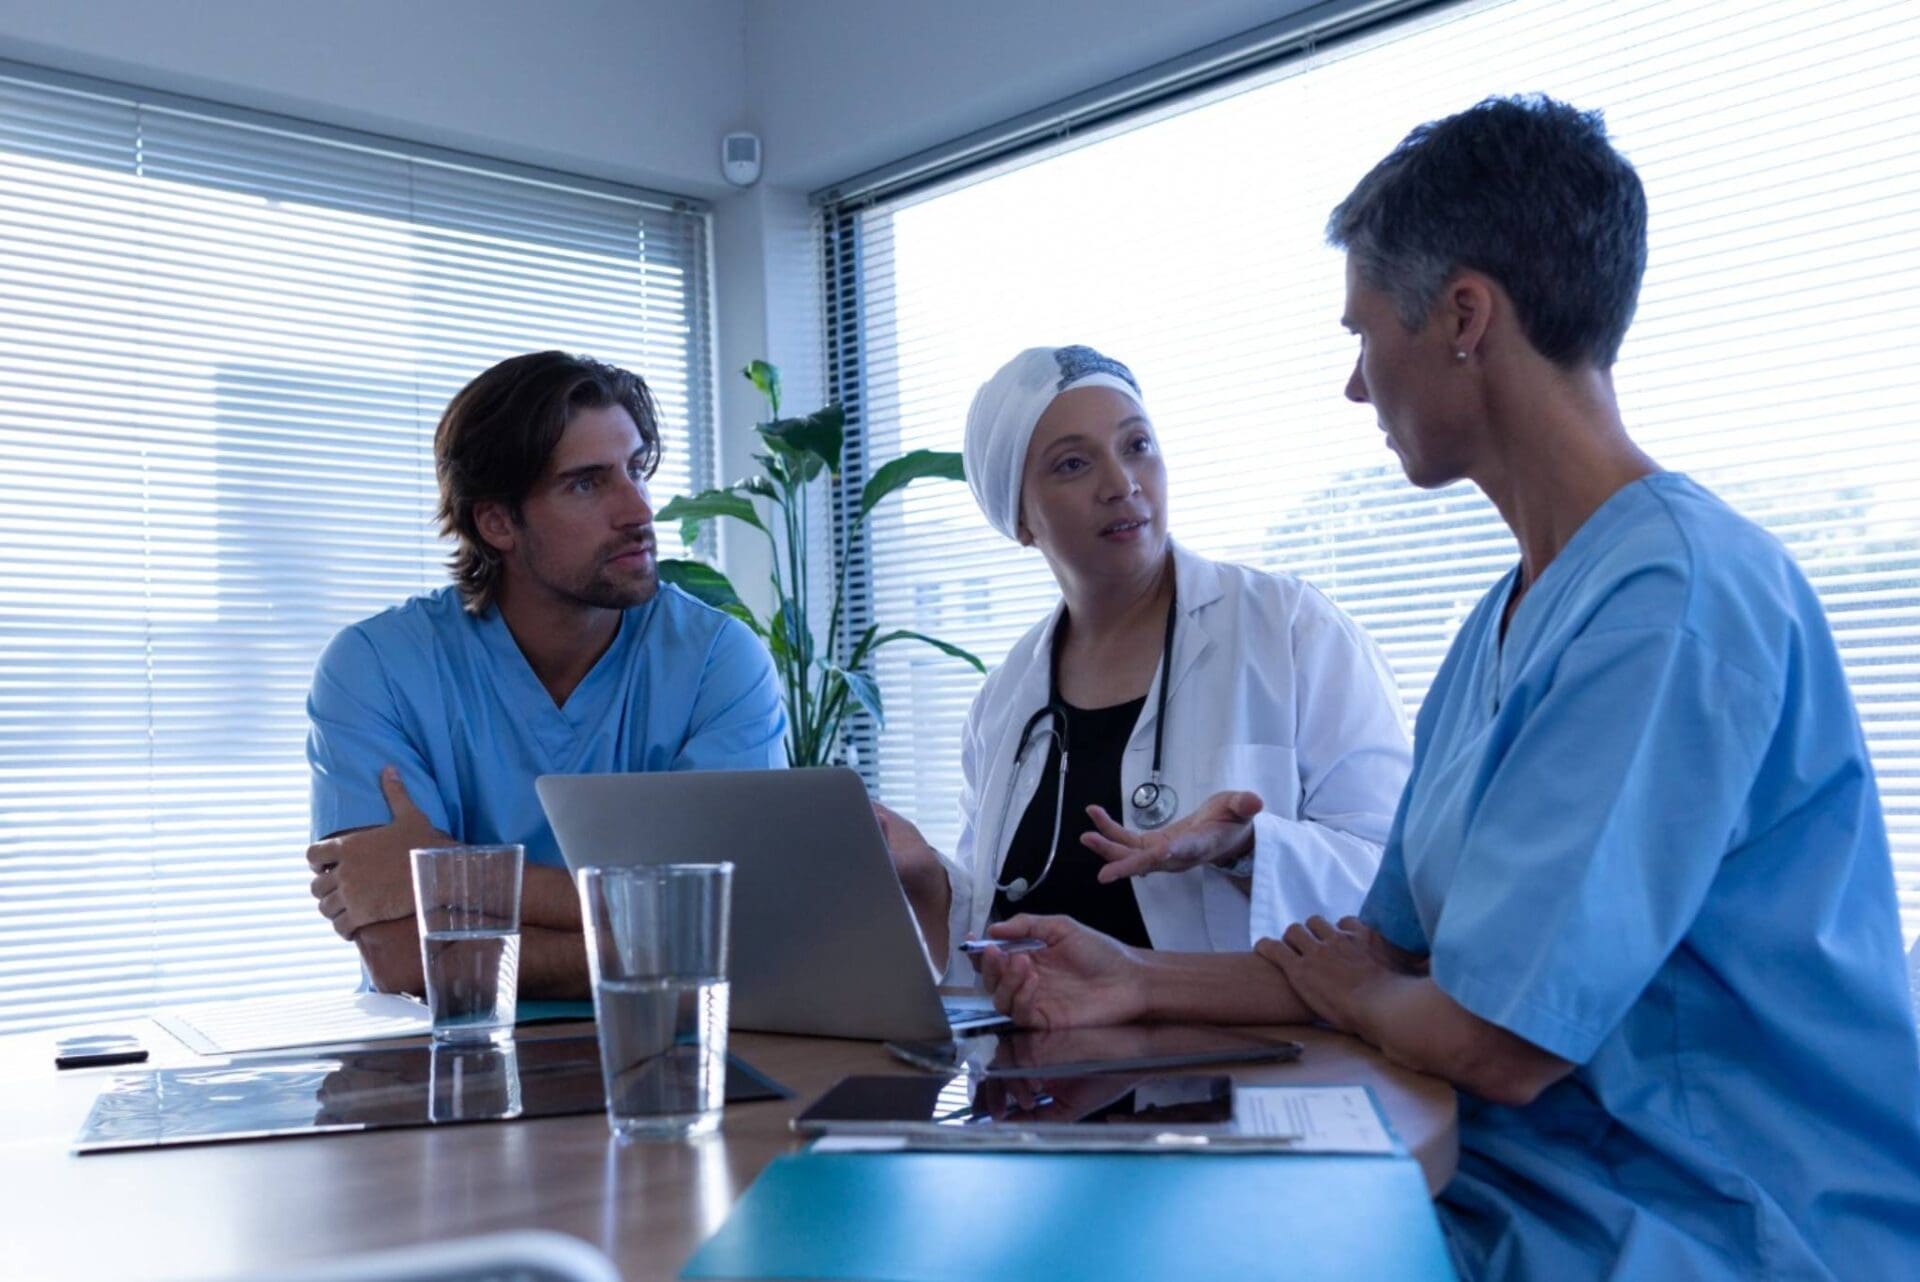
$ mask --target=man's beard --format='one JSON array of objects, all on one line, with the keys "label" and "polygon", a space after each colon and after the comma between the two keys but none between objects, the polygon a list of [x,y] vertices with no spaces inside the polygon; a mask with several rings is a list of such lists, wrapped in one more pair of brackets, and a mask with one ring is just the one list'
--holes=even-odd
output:
[{"label": "man's beard", "polygon": [[659,584],[657,574],[648,574],[644,579],[617,581],[600,569],[575,588],[565,594],[582,604],[603,609],[625,609],[644,604],[657,595]]},{"label": "man's beard", "polygon": [[547,572],[540,563],[544,560],[540,546],[536,543],[523,554],[523,565],[530,577],[556,595],[580,605],[598,609],[621,610],[647,603],[657,595],[659,584],[656,561],[642,577],[616,576],[607,562],[612,558],[638,545],[658,553],[651,539],[626,541],[599,553],[590,572],[561,579]]}]

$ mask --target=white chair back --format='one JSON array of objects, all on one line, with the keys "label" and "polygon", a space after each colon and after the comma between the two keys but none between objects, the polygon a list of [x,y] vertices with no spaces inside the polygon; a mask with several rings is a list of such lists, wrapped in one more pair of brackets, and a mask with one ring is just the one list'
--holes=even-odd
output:
[{"label": "white chair back", "polygon": [[341,1257],[314,1263],[302,1263],[251,1274],[233,1282],[622,1282],[617,1270],[605,1254],[577,1238],[546,1230],[522,1230],[458,1239]]}]

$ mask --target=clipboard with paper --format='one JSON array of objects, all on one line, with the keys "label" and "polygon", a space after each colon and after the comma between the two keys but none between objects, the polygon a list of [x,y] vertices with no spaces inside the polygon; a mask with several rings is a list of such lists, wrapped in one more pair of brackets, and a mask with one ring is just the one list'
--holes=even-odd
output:
[{"label": "clipboard with paper", "polygon": [[795,1131],[820,1137],[825,1149],[946,1148],[1077,1151],[1212,1151],[1392,1154],[1401,1150],[1364,1087],[1281,1087],[1237,1085],[1224,1075],[1153,1076],[1114,1074],[1013,1077],[961,1073],[942,1076],[857,1076],[842,1080],[794,1119]]}]

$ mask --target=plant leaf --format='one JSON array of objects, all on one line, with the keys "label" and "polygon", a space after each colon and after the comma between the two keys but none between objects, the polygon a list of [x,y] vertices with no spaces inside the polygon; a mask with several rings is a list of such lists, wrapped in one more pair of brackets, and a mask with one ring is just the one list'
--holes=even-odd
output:
[{"label": "plant leaf", "polygon": [[964,480],[963,459],[959,452],[925,450],[912,451],[889,462],[874,472],[863,489],[858,520],[864,521],[878,503],[895,491],[916,480],[926,478]]},{"label": "plant leaf", "polygon": [[682,542],[689,546],[697,542],[703,522],[713,517],[732,517],[756,528],[764,529],[761,520],[749,500],[733,492],[729,489],[709,490],[697,495],[676,497],[656,513],[655,521],[680,521]]},{"label": "plant leaf", "polygon": [[851,648],[847,664],[851,669],[860,667],[866,655],[869,651],[879,630],[879,624],[874,624],[867,628]]},{"label": "plant leaf", "polygon": [[657,573],[661,582],[678,587],[696,599],[753,623],[756,631],[760,630],[729,580],[718,570],[702,562],[682,559],[662,559],[657,562]]},{"label": "plant leaf", "polygon": [[851,670],[836,667],[831,669],[840,680],[844,681],[855,702],[880,726],[884,726],[884,715],[878,683],[870,672],[863,670]]},{"label": "plant leaf", "polygon": [[829,405],[803,418],[782,420],[761,428],[762,435],[771,440],[777,439],[797,451],[818,459],[835,475],[839,474],[845,434],[845,412],[839,405]]},{"label": "plant leaf", "polygon": [[675,497],[656,513],[656,521],[699,521],[715,517],[733,517],[761,530],[765,528],[750,500],[738,494],[723,489],[706,491],[697,495]]},{"label": "plant leaf", "polygon": [[766,477],[757,476],[743,479],[727,487],[740,493],[777,501],[780,495],[773,483]]},{"label": "plant leaf", "polygon": [[770,454],[756,454],[751,456],[764,468],[771,480],[770,484],[776,484],[783,487],[789,485],[791,481],[787,468],[780,458]]},{"label": "plant leaf", "polygon": [[765,360],[755,359],[742,370],[743,374],[769,402],[774,417],[778,416],[781,382],[778,368]]},{"label": "plant leaf", "polygon": [[803,680],[807,667],[813,662],[813,639],[796,604],[789,598],[783,600],[769,624],[769,643],[776,655],[793,660],[800,666]]},{"label": "plant leaf", "polygon": [[767,640],[768,635],[766,629],[743,603],[719,606],[723,612],[743,623],[763,641]]},{"label": "plant leaf", "polygon": [[816,478],[826,465],[826,460],[817,454],[792,442],[789,438],[789,433],[796,430],[805,421],[788,419],[761,425],[756,429],[776,456],[785,463],[787,476],[803,484]]},{"label": "plant leaf", "polygon": [[918,632],[909,630],[894,630],[872,641],[867,651],[875,651],[892,642],[900,640],[912,640],[920,642],[967,663],[984,676],[987,670],[979,658],[965,649]]},{"label": "plant leaf", "polygon": [[791,661],[791,653],[788,643],[786,626],[781,612],[777,611],[769,623],[767,634],[767,642],[770,651],[779,664],[784,665]]}]

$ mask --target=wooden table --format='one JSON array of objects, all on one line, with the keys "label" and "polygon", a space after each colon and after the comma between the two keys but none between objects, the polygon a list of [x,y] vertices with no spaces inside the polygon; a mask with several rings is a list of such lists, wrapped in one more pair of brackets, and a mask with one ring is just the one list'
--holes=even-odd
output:
[{"label": "wooden table", "polygon": [[[806,1103],[848,1073],[904,1071],[875,1043],[735,1033],[732,1050],[797,1093],[794,1100],[731,1106],[719,1136],[688,1144],[615,1143],[599,1115],[311,1137],[75,1157],[67,1151],[106,1075],[133,1069],[53,1070],[51,1032],[0,1040],[0,1275],[43,1282],[67,1279],[215,1278],[352,1252],[513,1228],[542,1227],[572,1234],[608,1252],[629,1280],[671,1279],[770,1159],[797,1146],[787,1122]],[[1435,1192],[1452,1176],[1457,1152],[1455,1100],[1447,1084],[1398,1069],[1350,1037],[1313,1029],[1283,1029],[1308,1047],[1299,1063],[1241,1069],[1234,1076],[1247,1082],[1369,1084]],[[156,1053],[147,1068],[201,1062],[160,1028],[145,1023],[125,1027]],[[582,1030],[543,1027],[528,1036]]]}]

